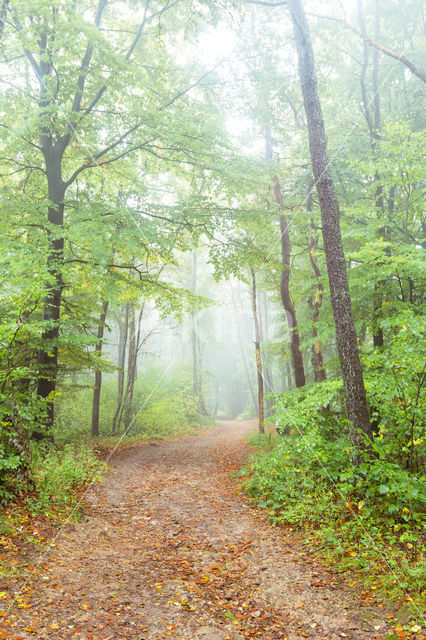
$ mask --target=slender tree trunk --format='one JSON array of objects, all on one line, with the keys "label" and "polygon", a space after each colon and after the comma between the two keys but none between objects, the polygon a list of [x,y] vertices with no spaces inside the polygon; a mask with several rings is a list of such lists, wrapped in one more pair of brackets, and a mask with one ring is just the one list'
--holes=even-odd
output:
[{"label": "slender tree trunk", "polygon": [[[198,366],[197,340],[196,314],[194,310],[191,314],[191,335],[192,357],[193,379],[193,394],[196,399],[198,405],[199,395]],[[194,295],[196,292],[196,273],[197,265],[196,252],[192,251],[191,291]]]},{"label": "slender tree trunk", "polygon": [[336,331],[337,343],[344,386],[347,411],[351,426],[351,439],[354,446],[363,445],[358,434],[359,429],[368,439],[372,436],[364,384],[357,343],[357,339],[353,315],[340,229],[340,212],[329,163],[322,111],[318,93],[312,45],[308,26],[301,0],[287,0],[293,24],[299,64],[299,73],[308,125],[310,150],[314,174],[321,207],[323,236]]},{"label": "slender tree trunk", "polygon": [[[379,51],[374,47],[373,54],[373,87],[374,109],[374,136],[372,140],[373,155],[377,156],[377,148],[380,137],[381,121],[380,87],[379,78]],[[373,298],[373,346],[380,348],[384,346],[384,336],[382,327],[380,325],[380,319],[382,310],[383,294],[383,290],[386,284],[386,280],[380,280],[375,283]],[[377,170],[374,177],[377,184],[375,199],[376,208],[384,214],[384,208],[383,187],[380,183],[380,176]],[[380,40],[380,7],[379,0],[375,0],[375,38],[376,42]],[[386,230],[383,228],[380,232],[384,235]]]},{"label": "slender tree trunk", "polygon": [[[302,354],[300,348],[300,340],[297,323],[295,308],[291,298],[289,289],[290,273],[290,242],[287,219],[284,215],[280,215],[281,248],[282,262],[283,269],[281,274],[280,293],[288,324],[290,337],[290,343],[296,387],[300,387],[304,386],[306,382]],[[276,179],[274,189],[277,202],[283,210],[283,204],[280,186],[277,176]]]},{"label": "slender tree trunk", "polygon": [[256,280],[254,268],[251,268],[251,277],[252,281],[251,296],[253,317],[255,333],[255,348],[258,385],[258,405],[259,427],[259,433],[264,433],[264,408],[263,404],[264,394],[263,384],[262,365],[260,346],[260,337],[259,322],[257,310],[257,303]]},{"label": "slender tree trunk", "polygon": [[314,275],[317,280],[315,298],[312,302],[312,321],[313,319],[312,335],[315,343],[312,346],[312,360],[314,376],[314,382],[320,382],[326,380],[326,374],[324,366],[321,343],[318,337],[318,333],[316,325],[319,319],[323,296],[323,289],[322,285],[319,281],[320,272],[317,265],[315,253],[317,245],[318,238],[314,231],[311,236],[309,248],[309,253],[311,265]]},{"label": "slender tree trunk", "polygon": [[118,379],[117,402],[117,406],[112,425],[112,433],[115,434],[119,431],[121,419],[121,413],[123,396],[126,349],[128,333],[128,306],[126,303],[125,310],[124,320],[118,320],[119,330],[118,364],[117,362],[118,370]]},{"label": "slender tree trunk", "polygon": [[[380,138],[381,120],[380,88],[379,81],[379,52],[376,48],[373,51],[372,90],[373,88],[373,111],[372,111],[367,91],[366,78],[369,62],[369,46],[365,39],[363,45],[363,63],[361,71],[360,82],[364,116],[368,126],[370,137],[371,150],[374,158],[377,156],[377,146]],[[383,347],[384,343],[384,337],[382,328],[380,326],[380,316],[382,309],[382,289],[386,282],[381,280],[374,283],[373,302],[373,343],[374,347]],[[374,177],[375,183],[377,184],[375,198],[376,209],[384,213],[383,187],[379,184],[380,178],[378,171],[376,171]],[[375,0],[375,38],[377,42],[380,37],[380,9],[378,0]],[[358,0],[358,19],[361,31],[366,32],[363,10],[362,0]],[[381,229],[379,234],[383,235],[385,230]]]},{"label": "slender tree trunk", "polygon": [[10,0],[2,0],[0,6],[0,42],[1,42],[3,35],[4,27],[9,7],[9,4]]},{"label": "slender tree trunk", "polygon": [[[268,308],[268,299],[266,293],[262,292],[261,296],[263,311],[263,322],[261,322],[261,342],[268,342],[269,338]],[[268,364],[264,364],[263,370],[264,372],[264,379],[267,394],[273,393],[273,382],[271,366]],[[273,398],[269,397],[265,401],[265,410],[267,416],[271,415],[272,409],[274,402]],[[266,363],[267,359],[263,354],[263,361]],[[259,305],[260,307],[260,300]]]},{"label": "slender tree trunk", "polygon": [[[311,219],[310,228],[311,226],[311,235],[309,249],[309,254],[311,266],[315,280],[315,299],[312,303],[312,317],[313,321],[312,334],[314,339],[314,343],[312,347],[312,362],[315,382],[323,382],[326,378],[326,374],[322,352],[321,342],[318,337],[317,324],[319,317],[323,299],[323,286],[320,280],[320,272],[316,258],[316,252],[318,244],[318,237],[313,220]],[[313,186],[312,183],[309,187],[306,203],[307,205],[307,211],[312,212],[312,198],[311,191]]]},{"label": "slender tree trunk", "polygon": [[[274,188],[274,196],[280,212],[281,255],[282,263],[282,269],[280,287],[280,292],[281,298],[289,328],[290,344],[292,356],[296,387],[301,387],[305,385],[305,375],[302,354],[300,348],[300,339],[297,326],[297,322],[295,308],[290,293],[291,249],[289,230],[287,220],[284,213],[285,209],[279,179],[277,175],[273,176]],[[269,127],[265,127],[266,161],[271,163],[272,157],[272,141]]]},{"label": "slender tree trunk", "polygon": [[[193,376],[193,394],[196,399],[198,410],[201,414],[206,414],[206,409],[203,396],[201,372],[201,343],[198,335],[197,318],[197,312],[193,311],[191,314],[191,338],[192,354]],[[196,293],[197,283],[197,255],[195,249],[192,253],[192,260],[191,289],[194,294]]]},{"label": "slender tree trunk", "polygon": [[136,352],[135,375],[135,381],[138,377],[138,359],[141,348],[148,338],[150,334],[148,333],[142,341],[141,337],[141,333],[142,319],[144,314],[145,308],[145,301],[141,306],[136,324],[137,328],[136,343]]},{"label": "slender tree trunk", "polygon": [[[93,396],[91,433],[92,437],[97,437],[99,434],[99,424],[100,400],[102,381],[102,371],[98,370],[95,370],[95,380]],[[97,334],[97,342],[95,346],[95,354],[100,358],[102,351],[106,317],[108,309],[109,303],[108,301],[103,301],[102,310],[99,320]]]},{"label": "slender tree trunk", "polygon": [[291,390],[292,385],[291,366],[290,362],[287,361],[286,363],[286,367],[287,385],[287,389],[288,391]]},{"label": "slender tree trunk", "polygon": [[252,399],[253,405],[257,412],[258,408],[258,403],[253,386],[250,374],[242,333],[240,321],[240,314],[236,304],[234,292],[231,286],[231,291],[232,303],[234,311],[237,330],[238,340],[240,345],[240,349],[242,357],[244,368],[250,393]]},{"label": "slender tree trunk", "polygon": [[123,411],[124,431],[128,429],[131,423],[134,389],[136,366],[137,357],[136,342],[136,329],[135,306],[133,302],[128,302],[128,356],[127,377],[127,381],[124,405]]}]

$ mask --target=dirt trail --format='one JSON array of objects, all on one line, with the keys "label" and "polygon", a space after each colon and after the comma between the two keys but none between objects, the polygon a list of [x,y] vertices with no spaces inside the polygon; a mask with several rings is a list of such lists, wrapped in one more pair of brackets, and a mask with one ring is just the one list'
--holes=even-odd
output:
[{"label": "dirt trail", "polygon": [[366,607],[330,573],[326,572],[302,546],[284,532],[269,526],[266,520],[247,505],[229,474],[241,464],[247,452],[242,436],[255,426],[249,422],[224,422],[210,434],[175,442],[146,445],[119,453],[112,461],[114,471],[102,486],[90,493],[86,519],[66,529],[36,577],[18,597],[21,606],[11,611],[3,638],[126,640],[242,640],[248,638],[263,640],[341,639],[362,640],[381,638],[385,630],[384,613],[378,608]]}]

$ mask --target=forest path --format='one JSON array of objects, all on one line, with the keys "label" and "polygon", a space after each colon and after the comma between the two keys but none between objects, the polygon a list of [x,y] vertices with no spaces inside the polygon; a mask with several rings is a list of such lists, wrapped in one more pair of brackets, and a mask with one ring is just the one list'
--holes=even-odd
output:
[{"label": "forest path", "polygon": [[21,591],[20,608],[14,611],[5,638],[125,640],[243,640],[247,638],[262,640],[299,640],[310,638],[328,640],[381,638],[385,628],[385,612],[368,607],[311,556],[303,546],[283,530],[271,527],[261,514],[249,508],[229,474],[241,465],[248,451],[242,436],[254,429],[254,422],[229,421],[207,434],[172,442],[147,445],[119,452],[112,460],[113,470],[104,484],[90,493],[87,518],[65,530],[28,590]]}]

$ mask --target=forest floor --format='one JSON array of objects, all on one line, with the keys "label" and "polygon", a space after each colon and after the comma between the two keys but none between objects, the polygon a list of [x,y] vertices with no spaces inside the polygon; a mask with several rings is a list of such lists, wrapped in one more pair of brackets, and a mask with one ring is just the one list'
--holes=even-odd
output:
[{"label": "forest floor", "polygon": [[252,509],[231,476],[242,464],[249,451],[243,437],[254,429],[254,423],[229,421],[201,435],[172,442],[154,442],[120,450],[111,460],[112,470],[103,485],[90,489],[86,497],[85,515],[80,522],[66,525],[52,541],[26,562],[26,572],[0,583],[0,638],[20,639],[137,640],[246,640],[301,640],[305,638],[328,640],[364,640],[385,637],[387,629],[387,612],[384,607],[351,588],[336,574],[326,567],[288,530],[271,526],[262,512]]}]

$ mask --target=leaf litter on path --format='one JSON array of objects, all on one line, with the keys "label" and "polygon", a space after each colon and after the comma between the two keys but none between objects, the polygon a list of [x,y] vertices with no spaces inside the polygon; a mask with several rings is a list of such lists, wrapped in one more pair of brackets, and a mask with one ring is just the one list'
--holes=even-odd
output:
[{"label": "leaf litter on path", "polygon": [[317,640],[381,640],[387,630],[386,612],[359,599],[341,582],[329,572],[287,531],[269,525],[261,513],[249,508],[231,475],[243,462],[248,450],[242,437],[253,428],[253,423],[228,421],[212,433],[152,447],[144,445],[120,452],[112,461],[113,471],[102,485],[89,493],[83,521],[66,527],[57,543],[29,579],[13,577],[5,601],[0,603],[0,639],[110,640],[301,640],[308,637]]}]

